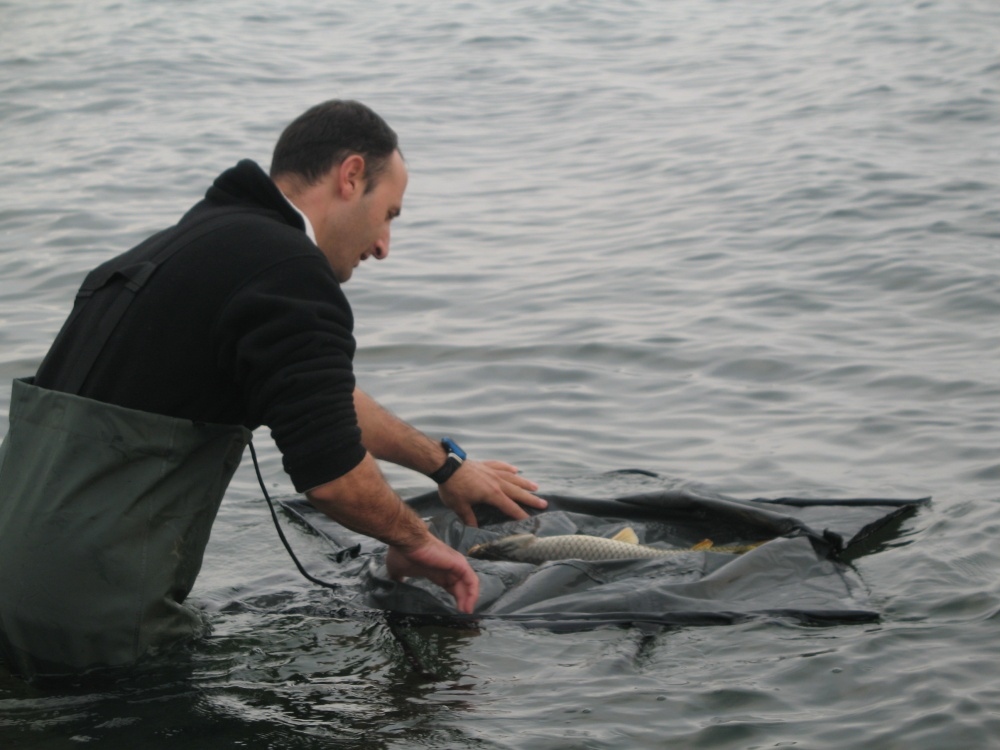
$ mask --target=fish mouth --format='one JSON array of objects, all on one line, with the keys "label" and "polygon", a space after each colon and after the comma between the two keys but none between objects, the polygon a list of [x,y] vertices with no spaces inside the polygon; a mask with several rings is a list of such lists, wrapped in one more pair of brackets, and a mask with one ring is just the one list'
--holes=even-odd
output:
[{"label": "fish mouth", "polygon": [[467,550],[466,556],[474,559],[490,561],[501,561],[505,559],[494,547],[491,543],[487,542],[474,545]]},{"label": "fish mouth", "polygon": [[536,538],[530,534],[519,534],[481,543],[474,545],[467,550],[466,555],[475,559],[497,561],[507,561],[514,560],[517,553],[534,542]]}]

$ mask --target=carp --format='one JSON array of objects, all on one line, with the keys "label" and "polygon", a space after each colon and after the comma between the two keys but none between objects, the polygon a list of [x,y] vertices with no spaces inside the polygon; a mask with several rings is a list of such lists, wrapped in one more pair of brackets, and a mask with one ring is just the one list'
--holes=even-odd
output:
[{"label": "carp", "polygon": [[611,538],[575,534],[541,537],[527,533],[514,535],[475,545],[468,550],[467,555],[472,558],[497,561],[501,560],[539,564],[550,561],[572,559],[590,561],[640,559],[651,559],[701,551],[741,554],[758,546],[764,542],[716,547],[708,538],[689,548],[660,548],[639,544],[635,532],[630,528],[626,528]]}]

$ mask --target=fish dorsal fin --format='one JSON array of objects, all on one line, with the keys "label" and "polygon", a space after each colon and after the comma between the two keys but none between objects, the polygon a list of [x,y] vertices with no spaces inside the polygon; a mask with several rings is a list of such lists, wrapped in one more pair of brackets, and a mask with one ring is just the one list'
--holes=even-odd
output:
[{"label": "fish dorsal fin", "polygon": [[637,536],[633,529],[629,527],[625,527],[611,538],[612,540],[629,544],[638,545],[639,541]]},{"label": "fish dorsal fin", "polygon": [[715,544],[709,539],[705,539],[691,547],[691,550],[698,551],[710,550]]}]

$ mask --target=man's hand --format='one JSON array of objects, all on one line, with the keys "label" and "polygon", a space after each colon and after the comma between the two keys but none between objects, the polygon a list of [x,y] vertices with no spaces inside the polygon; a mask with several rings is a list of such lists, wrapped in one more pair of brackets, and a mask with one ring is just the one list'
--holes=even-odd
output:
[{"label": "man's hand", "polygon": [[510,517],[519,520],[529,516],[521,505],[541,510],[548,506],[546,501],[531,493],[539,488],[537,484],[520,476],[515,466],[497,461],[479,461],[467,459],[449,479],[439,486],[438,491],[443,503],[454,512],[468,526],[478,526],[472,506],[481,503],[492,505]]},{"label": "man's hand", "polygon": [[386,558],[386,565],[391,578],[398,581],[408,576],[425,577],[446,590],[455,598],[457,607],[462,612],[468,614],[472,613],[479,594],[479,579],[464,556],[434,537],[429,537],[429,541],[421,546],[409,551],[402,547],[390,546]]},{"label": "man's hand", "polygon": [[[471,526],[478,525],[471,506],[482,503],[492,505],[515,520],[529,516],[521,506],[542,509],[548,506],[546,502],[531,493],[539,488],[535,483],[519,476],[514,466],[498,461],[479,461],[467,459],[449,479],[439,487],[439,493],[445,505],[455,512],[464,523]],[[365,448],[377,459],[390,461],[428,476],[441,466],[446,454],[440,442],[433,440],[386,410],[360,389],[355,389],[355,406]]]},{"label": "man's hand", "polygon": [[478,598],[479,580],[464,556],[446,545],[431,534],[426,525],[409,507],[402,502],[385,482],[373,458],[368,454],[357,467],[339,478],[308,491],[306,495],[314,506],[339,523],[355,531],[378,539],[389,545],[386,561],[390,576],[397,580],[405,576],[424,576],[444,588],[453,595],[461,612],[471,613]]}]

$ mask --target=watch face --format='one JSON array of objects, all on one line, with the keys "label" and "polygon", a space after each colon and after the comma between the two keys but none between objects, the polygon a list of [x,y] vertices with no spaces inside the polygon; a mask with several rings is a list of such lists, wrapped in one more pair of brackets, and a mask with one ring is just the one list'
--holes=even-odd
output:
[{"label": "watch face", "polygon": [[467,455],[463,449],[454,441],[450,438],[445,437],[441,442],[448,452],[454,454],[464,461],[467,457]]}]

